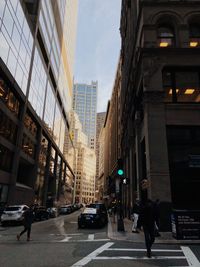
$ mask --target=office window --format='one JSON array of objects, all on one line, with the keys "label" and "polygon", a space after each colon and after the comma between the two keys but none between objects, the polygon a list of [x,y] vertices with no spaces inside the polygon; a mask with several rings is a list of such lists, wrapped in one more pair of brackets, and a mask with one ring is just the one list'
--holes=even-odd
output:
[{"label": "office window", "polygon": [[4,146],[0,144],[0,169],[4,171],[11,172],[11,169],[13,157],[13,152],[12,152],[7,148]]},{"label": "office window", "polygon": [[165,102],[192,102],[196,103],[200,102],[200,73],[196,70],[167,70],[163,72],[163,84],[165,91]]},{"label": "office window", "polygon": [[200,24],[192,23],[189,26],[189,37],[190,39],[189,44],[191,48],[200,47]]},{"label": "office window", "polygon": [[169,47],[174,46],[175,42],[175,37],[173,28],[171,26],[167,25],[163,24],[165,25],[160,25],[158,28],[157,32],[158,44],[159,47]]}]

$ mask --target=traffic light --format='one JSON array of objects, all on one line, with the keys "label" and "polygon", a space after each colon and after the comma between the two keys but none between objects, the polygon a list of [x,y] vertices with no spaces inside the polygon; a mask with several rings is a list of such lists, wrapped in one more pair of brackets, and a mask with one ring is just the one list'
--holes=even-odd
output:
[{"label": "traffic light", "polygon": [[124,174],[123,166],[123,162],[121,158],[119,160],[118,158],[117,165],[117,173],[120,177],[121,176]]}]

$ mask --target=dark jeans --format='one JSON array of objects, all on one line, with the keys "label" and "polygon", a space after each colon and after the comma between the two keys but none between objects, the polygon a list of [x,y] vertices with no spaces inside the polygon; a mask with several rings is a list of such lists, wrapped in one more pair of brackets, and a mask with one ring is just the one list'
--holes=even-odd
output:
[{"label": "dark jeans", "polygon": [[26,231],[27,233],[27,238],[30,238],[31,229],[31,225],[29,226],[24,226],[24,230],[20,233],[20,236],[24,234]]},{"label": "dark jeans", "polygon": [[148,227],[150,226],[143,226],[143,229],[145,237],[145,242],[148,253],[149,252],[151,251],[151,247],[155,240],[155,228],[154,226]]}]

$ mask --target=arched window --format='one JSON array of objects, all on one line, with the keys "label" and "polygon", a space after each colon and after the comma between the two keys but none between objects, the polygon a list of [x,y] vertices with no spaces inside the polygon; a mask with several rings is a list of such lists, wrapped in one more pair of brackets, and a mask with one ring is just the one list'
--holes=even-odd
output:
[{"label": "arched window", "polygon": [[157,36],[158,42],[159,47],[169,47],[174,46],[175,42],[175,38],[174,31],[172,27],[167,25],[160,25],[158,28],[157,32]]},{"label": "arched window", "polygon": [[189,43],[190,47],[200,47],[200,24],[195,23],[191,23],[189,26],[189,37],[190,39]]}]

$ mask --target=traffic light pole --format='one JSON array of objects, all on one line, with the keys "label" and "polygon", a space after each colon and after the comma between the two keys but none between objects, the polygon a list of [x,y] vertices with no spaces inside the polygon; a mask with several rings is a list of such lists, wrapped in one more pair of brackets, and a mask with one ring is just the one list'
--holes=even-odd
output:
[{"label": "traffic light pole", "polygon": [[119,191],[117,199],[117,231],[124,231],[123,213],[122,198],[122,182],[120,178],[119,183]]}]

